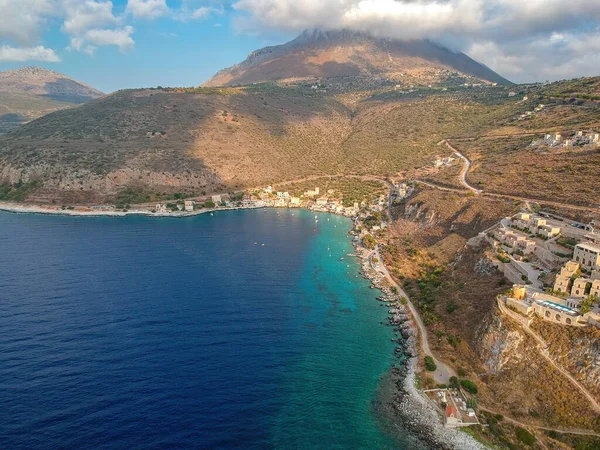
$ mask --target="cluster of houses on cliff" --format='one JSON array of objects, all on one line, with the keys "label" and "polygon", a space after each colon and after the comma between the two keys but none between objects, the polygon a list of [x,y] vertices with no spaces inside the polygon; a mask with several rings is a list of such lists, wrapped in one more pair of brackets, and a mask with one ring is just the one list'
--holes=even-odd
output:
[{"label": "cluster of houses on cliff", "polygon": [[528,317],[537,316],[545,320],[569,326],[587,326],[592,325],[600,328],[600,235],[596,233],[592,225],[566,224],[558,225],[555,220],[526,213],[521,213],[510,219],[506,219],[487,236],[494,248],[496,256],[495,264],[514,285],[511,292],[501,298],[507,306]]},{"label": "cluster of houses on cliff", "polygon": [[567,137],[563,136],[563,134],[559,132],[545,134],[542,138],[533,140],[530,146],[537,148],[568,148],[594,146],[600,146],[600,133],[592,130],[585,131],[579,130],[574,135]]}]

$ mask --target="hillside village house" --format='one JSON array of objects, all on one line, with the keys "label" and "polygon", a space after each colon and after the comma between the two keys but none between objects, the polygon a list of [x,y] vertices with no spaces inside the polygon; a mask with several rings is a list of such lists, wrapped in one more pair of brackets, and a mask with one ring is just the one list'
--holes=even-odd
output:
[{"label": "hillside village house", "polygon": [[212,195],[211,199],[213,203],[215,203],[217,205],[222,203],[222,199],[221,195]]},{"label": "hillside village house", "polygon": [[185,200],[184,204],[185,210],[185,211],[190,212],[194,211],[194,206],[195,202],[191,200]]},{"label": "hillside village house", "polygon": [[577,262],[581,263],[581,265],[588,269],[594,269],[592,270],[600,269],[600,246],[594,244],[588,243],[580,243],[575,246],[573,259]]},{"label": "hillside village house", "polygon": [[591,312],[582,315],[579,309],[582,299],[568,298],[566,299],[542,292],[529,286],[515,284],[512,291],[512,295],[501,299],[505,302],[507,306],[526,316],[531,317],[535,315],[547,321],[569,326],[574,326],[583,327],[592,325],[592,326],[600,327],[600,320],[599,311],[597,307]]},{"label": "hillside village house", "polygon": [[313,190],[309,190],[304,193],[304,196],[309,197],[315,197],[319,195],[320,191],[319,187],[315,187],[315,189]]},{"label": "hillside village house", "polygon": [[462,421],[459,417],[456,407],[450,405],[446,407],[445,412],[445,426],[449,427],[453,427],[458,426],[463,423],[462,422]]},{"label": "hillside village house", "polygon": [[525,235],[514,230],[503,228],[499,228],[494,232],[494,236],[499,242],[513,251],[519,250],[526,254],[534,253],[535,249],[536,243]]},{"label": "hillside village house", "polygon": [[569,292],[569,287],[571,279],[574,275],[579,274],[580,270],[580,264],[574,261],[568,261],[561,269],[560,273],[556,277],[554,286],[554,290],[558,292],[567,293]]},{"label": "hillside village house", "polygon": [[290,196],[289,192],[285,191],[287,192],[277,192],[277,194],[276,194],[278,199],[289,199],[290,197]]}]

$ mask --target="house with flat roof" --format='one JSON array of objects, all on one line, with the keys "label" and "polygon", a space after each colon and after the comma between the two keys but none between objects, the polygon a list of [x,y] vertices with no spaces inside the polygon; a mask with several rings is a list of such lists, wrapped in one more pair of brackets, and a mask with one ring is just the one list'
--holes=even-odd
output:
[{"label": "house with flat roof", "polygon": [[581,264],[584,268],[595,270],[600,269],[600,246],[594,244],[588,243],[580,243],[575,246],[573,260]]},{"label": "house with flat roof", "polygon": [[587,287],[589,283],[589,278],[578,277],[573,282],[573,286],[571,289],[571,297],[581,298],[586,297],[586,293]]},{"label": "house with flat roof", "polygon": [[545,224],[539,227],[538,228],[538,234],[546,238],[552,238],[559,235],[561,230],[560,227],[553,226]]},{"label": "house with flat roof", "polygon": [[579,274],[580,270],[580,264],[574,261],[568,261],[561,269],[560,273],[556,277],[554,285],[554,291],[561,292],[567,294],[570,292],[571,279],[575,274]]},{"label": "house with flat roof", "polygon": [[194,206],[195,202],[191,200],[185,200],[184,204],[185,210],[185,211],[190,212],[194,211]]}]

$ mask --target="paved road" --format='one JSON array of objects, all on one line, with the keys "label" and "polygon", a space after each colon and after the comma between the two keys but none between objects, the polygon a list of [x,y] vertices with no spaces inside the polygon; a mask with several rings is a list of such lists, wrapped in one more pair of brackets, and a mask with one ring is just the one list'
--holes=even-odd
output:
[{"label": "paved road", "polygon": [[536,333],[529,327],[528,320],[514,312],[504,306],[502,301],[498,300],[498,304],[500,311],[518,323],[522,329],[536,340],[540,346],[539,354],[543,357],[578,389],[589,401],[597,413],[600,413],[600,405],[587,389],[562,367],[555,362],[549,355],[548,348],[548,344]]},{"label": "paved road", "polygon": [[[525,202],[533,202],[545,205],[581,211],[589,211],[597,214],[600,212],[600,208],[572,204],[562,203],[540,199],[529,198],[509,195],[486,192],[481,192],[481,196],[504,199],[515,200]],[[464,189],[453,188],[428,181],[417,179],[416,182],[439,190],[460,193],[465,193]]]},{"label": "paved road", "polygon": [[454,147],[446,140],[442,141],[450,150],[454,152],[455,156],[459,157],[464,161],[465,165],[461,173],[461,183],[468,189],[477,194],[482,193],[482,190],[476,188],[471,185],[467,182],[466,178],[471,166],[471,161],[464,155]]},{"label": "paved road", "polygon": [[433,358],[437,367],[436,371],[432,372],[432,376],[437,383],[442,384],[448,384],[451,376],[456,376],[454,369],[435,357],[432,352],[429,345],[427,331],[421,317],[408,296],[402,288],[391,276],[387,268],[383,262],[379,250],[378,245],[369,257],[370,262],[374,256],[380,261],[375,265],[371,264],[374,269],[384,276],[391,286],[395,286],[398,290],[399,294],[407,299],[407,305],[418,328],[421,339],[421,348],[424,354]]}]

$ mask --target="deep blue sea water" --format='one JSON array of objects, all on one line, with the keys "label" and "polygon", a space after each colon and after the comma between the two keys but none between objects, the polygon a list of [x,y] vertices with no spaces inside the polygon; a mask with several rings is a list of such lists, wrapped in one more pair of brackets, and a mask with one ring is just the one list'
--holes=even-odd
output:
[{"label": "deep blue sea water", "polygon": [[0,448],[12,449],[98,448],[307,449],[371,449],[408,448],[401,438],[388,434],[373,405],[380,382],[393,361],[392,331],[380,324],[387,316],[367,282],[358,276],[358,261],[344,254],[352,252],[348,232],[350,220],[321,213],[317,224],[313,214],[303,210],[229,211],[183,219],[59,217],[0,213]]}]

